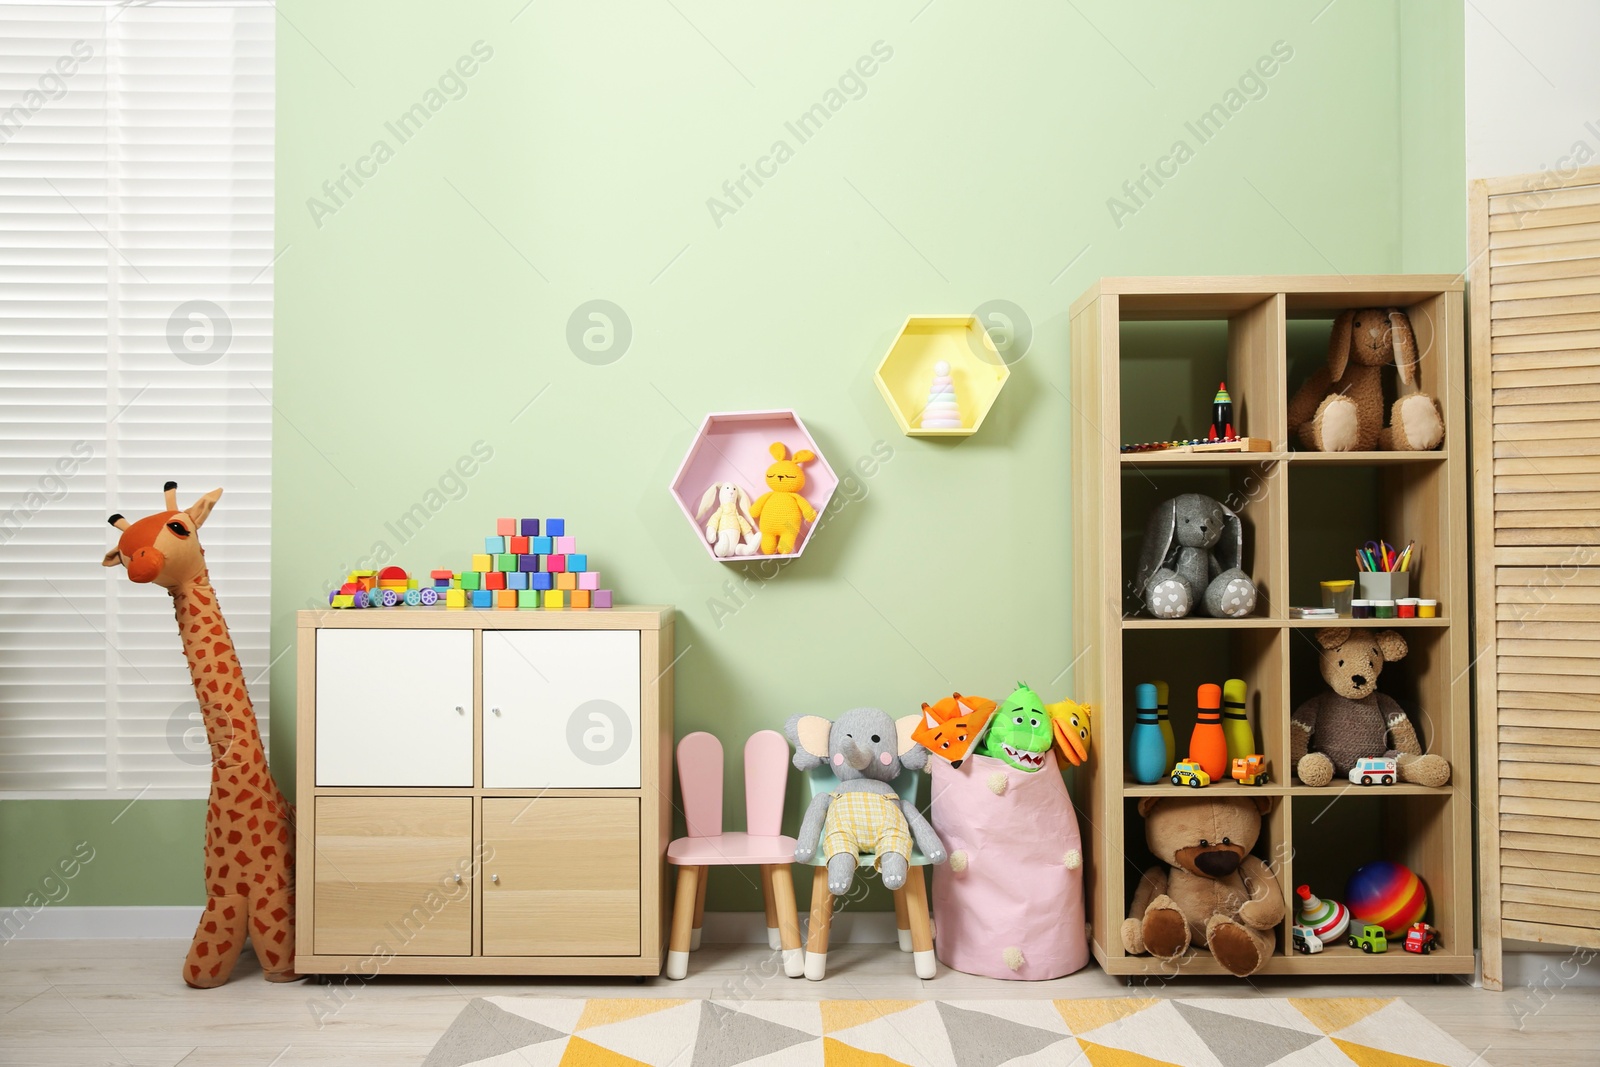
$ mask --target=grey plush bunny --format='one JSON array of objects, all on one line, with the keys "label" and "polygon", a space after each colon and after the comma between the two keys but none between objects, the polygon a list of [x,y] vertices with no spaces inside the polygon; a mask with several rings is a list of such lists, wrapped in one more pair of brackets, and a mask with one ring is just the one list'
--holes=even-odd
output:
[{"label": "grey plush bunny", "polygon": [[895,720],[878,708],[862,707],[844,712],[836,722],[820,716],[798,715],[787,720],[784,732],[795,748],[794,766],[806,772],[826,761],[841,784],[836,792],[815,795],[805,815],[797,837],[796,862],[808,863],[821,847],[828,857],[829,889],[836,896],[850,892],[859,853],[874,851],[884,886],[894,891],[905,884],[912,838],[931,863],[944,863],[947,854],[939,838],[915,805],[901,800],[892,784],[904,770],[918,771],[926,767],[929,751],[910,739],[921,718],[916,714]]},{"label": "grey plush bunny", "polygon": [[1215,617],[1244,617],[1254,612],[1257,589],[1242,567],[1243,535],[1239,517],[1218,501],[1203,494],[1182,494],[1157,506],[1150,515],[1135,584],[1150,613],[1159,618],[1182,618],[1194,610]]}]

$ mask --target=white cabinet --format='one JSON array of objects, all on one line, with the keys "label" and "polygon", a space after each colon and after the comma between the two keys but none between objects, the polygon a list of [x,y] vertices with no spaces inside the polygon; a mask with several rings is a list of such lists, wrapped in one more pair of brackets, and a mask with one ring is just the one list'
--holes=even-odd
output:
[{"label": "white cabinet", "polygon": [[482,658],[483,703],[483,787],[488,788],[638,788],[641,783],[641,632],[634,630],[484,630]]},{"label": "white cabinet", "polygon": [[396,630],[322,629],[316,634],[316,785],[321,786],[386,786],[469,787],[473,785],[473,634],[464,630],[400,629]]},{"label": "white cabinet", "polygon": [[380,956],[384,974],[657,975],[665,960],[669,896],[665,854],[671,835],[674,633],[672,608],[649,606],[564,610],[449,609],[440,605],[375,610],[301,611],[297,617],[297,825],[296,970],[305,974],[367,974]]}]

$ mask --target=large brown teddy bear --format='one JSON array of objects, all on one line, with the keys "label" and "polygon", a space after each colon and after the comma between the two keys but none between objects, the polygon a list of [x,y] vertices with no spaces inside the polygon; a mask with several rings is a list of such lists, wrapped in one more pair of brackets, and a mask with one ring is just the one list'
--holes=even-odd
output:
[{"label": "large brown teddy bear", "polygon": [[[1342,312],[1334,322],[1326,368],[1321,368],[1293,395],[1288,408],[1288,426],[1307,449],[1325,452],[1383,450],[1433,450],[1443,441],[1443,422],[1437,402],[1417,388],[1418,349],[1407,314],[1397,309],[1371,308]],[[1399,396],[1391,408],[1389,427],[1384,426],[1382,368],[1392,363],[1398,368]]]},{"label": "large brown teddy bear", "polygon": [[1448,783],[1451,771],[1448,761],[1436,754],[1425,754],[1414,727],[1399,704],[1386,694],[1376,692],[1377,680],[1385,664],[1402,659],[1409,651],[1403,637],[1394,630],[1355,630],[1339,627],[1319,630],[1317,640],[1321,646],[1320,671],[1332,691],[1319,694],[1299,706],[1291,717],[1291,759],[1303,784],[1325,787],[1335,775],[1346,776],[1360,758],[1386,756],[1396,759],[1400,778],[1406,782],[1436,787]]},{"label": "large brown teddy bear", "polygon": [[1124,949],[1132,955],[1148,953],[1167,962],[1179,958],[1191,944],[1205,944],[1224,969],[1242,978],[1260,969],[1274,952],[1275,930],[1285,917],[1284,893],[1271,867],[1250,852],[1259,837],[1262,815],[1271,808],[1272,798],[1146,798],[1138,803],[1151,852],[1168,866],[1150,867],[1141,880],[1121,932]]}]

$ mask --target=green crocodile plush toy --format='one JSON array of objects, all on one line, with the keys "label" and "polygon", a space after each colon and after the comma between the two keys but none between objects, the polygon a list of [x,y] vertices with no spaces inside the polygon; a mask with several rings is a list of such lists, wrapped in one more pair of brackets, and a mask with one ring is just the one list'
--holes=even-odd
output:
[{"label": "green crocodile plush toy", "polygon": [[1046,754],[1055,742],[1055,733],[1051,716],[1035,693],[1025,684],[1019,683],[1018,687],[996,710],[978,748],[979,754],[1002,760],[1010,766],[1026,772],[1036,772],[1044,766]]}]

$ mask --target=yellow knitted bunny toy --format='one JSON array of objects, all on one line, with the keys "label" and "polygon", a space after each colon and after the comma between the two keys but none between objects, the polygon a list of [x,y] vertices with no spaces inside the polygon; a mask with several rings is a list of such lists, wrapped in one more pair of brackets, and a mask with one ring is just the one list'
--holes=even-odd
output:
[{"label": "yellow knitted bunny toy", "polygon": [[756,500],[750,510],[751,516],[756,519],[761,532],[760,553],[765,554],[792,554],[804,522],[816,520],[816,509],[799,493],[807,481],[798,464],[811,462],[817,457],[808,449],[799,449],[790,460],[786,446],[781,443],[773,443],[768,450],[776,461],[766,471],[765,478],[769,491]]}]

